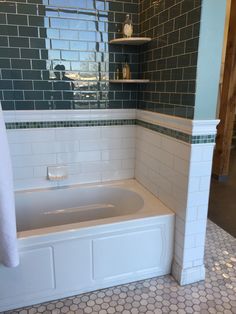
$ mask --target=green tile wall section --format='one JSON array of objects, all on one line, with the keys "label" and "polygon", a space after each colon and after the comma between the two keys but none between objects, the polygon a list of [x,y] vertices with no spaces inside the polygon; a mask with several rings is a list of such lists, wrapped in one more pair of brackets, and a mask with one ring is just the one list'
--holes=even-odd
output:
[{"label": "green tile wall section", "polygon": [[140,71],[145,79],[150,79],[151,83],[143,86],[140,89],[138,100],[138,108],[144,110],[152,111],[187,118],[193,120],[195,104],[196,77],[198,57],[199,34],[200,26],[202,0],[140,0],[140,36],[149,36],[153,38],[152,42],[141,48],[140,55]]},{"label": "green tile wall section", "polygon": [[50,121],[28,122],[16,122],[6,123],[6,127],[8,130],[23,129],[28,129],[51,128],[86,127],[109,126],[139,125],[140,126],[148,129],[168,136],[182,141],[188,143],[192,144],[196,144],[215,143],[215,135],[212,134],[206,135],[193,136],[188,134],[158,125],[149,123],[141,120],[135,119],[118,119],[114,120],[96,120],[74,121]]},{"label": "green tile wall section", "polygon": [[0,2],[0,99],[3,110],[28,110],[95,109],[136,108],[138,85],[109,84],[109,79],[114,79],[115,69],[125,61],[125,56],[128,56],[133,78],[138,77],[139,65],[139,55],[136,47],[126,47],[114,45],[109,45],[109,40],[121,34],[122,24],[127,13],[131,14],[134,25],[134,32],[137,37],[139,29],[138,8],[139,0],[121,0],[117,1],[97,0],[6,0]]}]

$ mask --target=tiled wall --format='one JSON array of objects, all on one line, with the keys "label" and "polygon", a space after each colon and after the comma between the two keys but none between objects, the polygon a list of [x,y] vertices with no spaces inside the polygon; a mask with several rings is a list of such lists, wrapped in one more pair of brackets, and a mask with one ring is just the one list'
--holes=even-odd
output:
[{"label": "tiled wall", "polygon": [[[115,126],[59,128],[8,130],[8,136],[12,160],[15,189],[24,189],[62,185],[78,184],[134,178],[135,138],[136,125],[124,126]],[[47,180],[47,166],[51,165],[67,165],[69,174],[68,178],[60,182],[51,181]]]},{"label": "tiled wall", "polygon": [[201,0],[141,0],[140,5],[140,34],[143,36],[149,36],[153,38],[152,42],[144,47],[141,51],[140,59],[141,65],[141,71],[145,77],[153,81],[149,84],[144,86],[140,89],[138,108],[140,109],[154,111],[166,114],[179,116],[192,119],[194,112],[196,75],[201,9]]},{"label": "tiled wall", "polygon": [[138,0],[120,1],[96,0],[20,0],[16,1],[4,0],[0,3],[0,98],[4,110],[60,109],[89,109],[112,108],[136,108],[137,99],[136,86],[116,85],[109,85],[108,80],[113,77],[117,66],[122,64],[127,54],[131,65],[132,76],[136,78],[138,70],[138,54],[137,49],[130,47],[112,46],[107,42],[119,35],[126,13],[130,13],[134,24],[134,32],[138,34]]},{"label": "tiled wall", "polygon": [[176,216],[175,241],[175,245],[173,269],[173,274],[178,281],[182,284],[187,284],[196,281],[205,279],[204,264],[204,255],[205,235],[208,205],[212,158],[214,145],[213,143],[199,144],[189,144],[156,132],[137,126],[135,178],[140,182],[170,208],[175,212]]}]

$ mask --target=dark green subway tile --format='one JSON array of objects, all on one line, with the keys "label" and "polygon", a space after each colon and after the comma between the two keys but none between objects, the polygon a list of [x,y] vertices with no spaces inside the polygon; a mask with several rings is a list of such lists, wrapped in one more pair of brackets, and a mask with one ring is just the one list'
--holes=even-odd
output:
[{"label": "dark green subway tile", "polygon": [[0,12],[0,24],[6,24],[6,20],[7,22],[6,18],[6,14]]},{"label": "dark green subway tile", "polygon": [[17,36],[18,32],[17,30],[17,26],[7,25],[1,25],[0,28],[0,35],[16,36]]},{"label": "dark green subway tile", "polygon": [[13,81],[14,89],[17,90],[31,90],[33,89],[33,85],[32,81],[22,80],[15,80],[17,81]]},{"label": "dark green subway tile", "polygon": [[15,105],[14,101],[10,100],[12,101],[3,101],[5,100],[1,101],[1,105],[3,110],[15,110]]},{"label": "dark green subway tile", "polygon": [[19,58],[20,55],[19,50],[18,48],[9,48],[1,47],[0,50],[0,58]]},{"label": "dark green subway tile", "polygon": [[34,90],[44,90],[42,91],[48,90],[52,90],[52,82],[48,81],[35,81],[33,82],[34,86]]},{"label": "dark green subway tile", "polygon": [[22,79],[22,75],[21,70],[15,70],[7,69],[3,69],[1,70],[2,74],[2,79]]},{"label": "dark green subway tile", "polygon": [[11,59],[11,65],[13,69],[29,69],[31,68],[31,64],[30,60],[24,59]]},{"label": "dark green subway tile", "polygon": [[17,6],[17,12],[21,14],[29,14],[36,15],[37,13],[37,6],[32,4],[26,4],[18,3]]},{"label": "dark green subway tile", "polygon": [[29,16],[29,26],[46,26],[45,23],[45,17],[41,16]]},{"label": "dark green subway tile", "polygon": [[194,38],[194,39],[187,40],[185,44],[185,52],[188,53],[194,52],[198,50],[198,42],[199,42],[198,38]]},{"label": "dark green subway tile", "polygon": [[16,13],[16,4],[13,2],[8,2],[10,3],[4,2],[0,2],[0,12],[9,13]]},{"label": "dark green subway tile", "polygon": [[23,26],[19,26],[19,36],[34,37],[38,37],[38,28],[36,27]]},{"label": "dark green subway tile", "polygon": [[0,46],[3,47],[8,47],[8,37],[4,36],[0,36]]},{"label": "dark green subway tile", "polygon": [[22,71],[23,75],[23,79],[26,80],[32,79],[33,80],[40,80],[41,78],[41,71],[28,70],[24,70]]},{"label": "dark green subway tile", "polygon": [[39,100],[43,99],[43,91],[24,91],[25,100]]},{"label": "dark green subway tile", "polygon": [[7,14],[7,20],[9,24],[20,25],[26,25],[28,24],[28,20],[26,15],[14,14]]},{"label": "dark green subway tile", "polygon": [[27,101],[21,100],[23,101],[15,101],[15,109],[18,110],[33,110],[35,109],[34,104],[34,102],[32,101]]},{"label": "dark green subway tile", "polygon": [[32,69],[35,70],[42,70],[46,69],[46,61],[44,60],[32,60]]},{"label": "dark green subway tile", "polygon": [[0,68],[2,69],[6,69],[11,67],[10,63],[10,59],[8,59],[0,58]]},{"label": "dark green subway tile", "polygon": [[45,39],[37,38],[30,38],[30,47],[33,48],[45,48],[46,46],[46,44]]},{"label": "dark green subway tile", "polygon": [[9,37],[9,43],[10,47],[29,47],[29,38],[21,37]]},{"label": "dark green subway tile", "polygon": [[35,103],[35,109],[38,110],[50,110],[55,109],[53,105],[53,102],[44,101],[40,100],[36,100]]},{"label": "dark green subway tile", "polygon": [[21,56],[22,58],[31,59],[38,59],[40,58],[39,51],[38,49],[22,49],[20,50]]},{"label": "dark green subway tile", "polygon": [[13,85],[11,80],[0,80],[0,89],[4,89],[2,90],[7,89],[11,89],[9,90],[13,89]]},{"label": "dark green subway tile", "polygon": [[8,91],[6,90],[2,93],[4,93],[4,100],[23,100],[23,91],[14,91],[16,90],[12,91],[14,90]]}]

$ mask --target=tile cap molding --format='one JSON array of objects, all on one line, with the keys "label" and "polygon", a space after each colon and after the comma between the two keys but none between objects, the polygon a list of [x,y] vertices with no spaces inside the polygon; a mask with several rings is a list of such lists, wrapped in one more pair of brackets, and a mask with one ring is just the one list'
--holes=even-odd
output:
[{"label": "tile cap molding", "polygon": [[15,122],[61,121],[73,121],[94,120],[98,120],[137,119],[174,130],[182,132],[191,135],[207,135],[209,134],[216,135],[216,127],[221,120],[192,120],[158,113],[133,109],[99,109],[97,110],[30,110],[8,111],[4,111],[4,119],[6,123]]},{"label": "tile cap molding", "polygon": [[3,111],[5,123],[18,122],[39,122],[45,121],[43,122],[54,121],[69,121],[106,120],[131,119],[136,119],[136,109],[99,109],[97,110],[29,110],[7,111]]},{"label": "tile cap molding", "polygon": [[136,119],[137,119],[154,124],[184,133],[195,136],[200,135],[206,135],[210,134],[215,135],[217,132],[216,128],[220,121],[221,120],[191,120],[179,117],[168,115],[147,111],[137,110],[136,115]]}]

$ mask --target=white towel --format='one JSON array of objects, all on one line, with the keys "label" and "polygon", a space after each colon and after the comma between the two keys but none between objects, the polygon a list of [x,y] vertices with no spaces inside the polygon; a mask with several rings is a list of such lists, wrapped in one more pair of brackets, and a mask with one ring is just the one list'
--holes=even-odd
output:
[{"label": "white towel", "polygon": [[16,224],[15,209],[15,205],[13,185],[13,180],[12,169],[7,137],[1,104],[0,105],[0,263],[8,267],[16,267],[19,263],[19,258],[17,246]]}]

